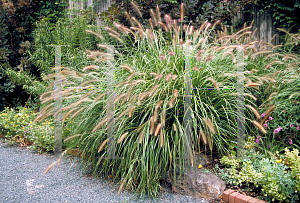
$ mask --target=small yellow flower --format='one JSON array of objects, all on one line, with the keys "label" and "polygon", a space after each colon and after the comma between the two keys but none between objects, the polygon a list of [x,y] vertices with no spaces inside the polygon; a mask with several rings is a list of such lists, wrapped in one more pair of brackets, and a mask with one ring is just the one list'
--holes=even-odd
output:
[{"label": "small yellow flower", "polygon": [[45,138],[45,136],[42,137]]},{"label": "small yellow flower", "polygon": [[55,137],[53,136],[52,136],[53,138]]},{"label": "small yellow flower", "polygon": [[50,128],[53,129],[53,127]]},{"label": "small yellow flower", "polygon": [[282,159],[278,160],[276,160],[276,163],[281,163],[282,161]]},{"label": "small yellow flower", "polygon": [[47,123],[50,124],[50,122]]},{"label": "small yellow flower", "polygon": [[38,127],[41,128],[41,126]]},{"label": "small yellow flower", "polygon": [[13,122],[10,123],[13,124]]},{"label": "small yellow flower", "polygon": [[72,123],[72,121],[69,122]]},{"label": "small yellow flower", "polygon": [[198,167],[200,169],[202,166],[200,163]]},{"label": "small yellow flower", "polygon": [[24,127],[23,128],[24,130]]},{"label": "small yellow flower", "polygon": [[5,120],[8,121],[8,119]]},{"label": "small yellow flower", "polygon": [[69,130],[68,127],[67,130]]},{"label": "small yellow flower", "polygon": [[77,144],[77,149],[79,147]]},{"label": "small yellow flower", "polygon": [[9,132],[6,133],[9,134]]},{"label": "small yellow flower", "polygon": [[16,114],[15,117],[18,117],[18,114]]}]

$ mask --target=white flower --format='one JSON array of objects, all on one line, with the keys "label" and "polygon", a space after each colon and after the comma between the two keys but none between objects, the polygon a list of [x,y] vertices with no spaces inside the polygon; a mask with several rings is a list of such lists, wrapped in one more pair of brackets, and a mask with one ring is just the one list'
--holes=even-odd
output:
[{"label": "white flower", "polygon": [[18,113],[18,116],[22,116],[22,114],[20,113]]}]

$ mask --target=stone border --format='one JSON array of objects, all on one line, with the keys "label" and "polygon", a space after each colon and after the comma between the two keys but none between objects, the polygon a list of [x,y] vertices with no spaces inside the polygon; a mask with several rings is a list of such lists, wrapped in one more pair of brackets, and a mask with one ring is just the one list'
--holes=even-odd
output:
[{"label": "stone border", "polygon": [[267,203],[266,201],[260,200],[256,198],[252,198],[254,197],[244,195],[237,192],[234,190],[228,189],[224,191],[222,195],[222,200],[228,203]]}]

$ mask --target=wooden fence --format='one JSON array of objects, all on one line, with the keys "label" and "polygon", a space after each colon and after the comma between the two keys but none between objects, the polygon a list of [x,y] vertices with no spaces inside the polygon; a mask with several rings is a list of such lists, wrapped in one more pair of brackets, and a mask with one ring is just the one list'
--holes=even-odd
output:
[{"label": "wooden fence", "polygon": [[[241,21],[245,23],[245,20],[254,20],[252,31],[253,33],[257,29],[254,36],[254,39],[259,41],[262,40],[268,42],[270,42],[275,45],[282,43],[282,40],[279,38],[285,34],[278,31],[273,23],[274,22],[271,16],[265,12],[261,14],[259,10],[263,8],[259,5],[255,5],[250,8],[254,12],[250,16],[246,16],[241,12],[237,12],[233,14],[232,21],[234,25]],[[99,0],[66,0],[69,4],[69,9],[73,8],[82,9],[92,6],[94,12],[102,12],[108,9],[114,2],[113,0]],[[97,18],[97,25],[102,25],[101,21]],[[242,28],[242,26],[234,26],[238,30]],[[276,33],[277,35],[273,40],[272,38]]]},{"label": "wooden fence", "polygon": [[[251,16],[245,16],[245,14],[241,12],[238,12],[234,14],[233,15],[232,23],[234,25],[241,21],[244,22],[250,20],[254,20],[253,26],[252,28],[252,32],[256,31],[254,35],[254,39],[259,41],[262,40],[266,42],[270,42],[274,45],[278,45],[284,41],[280,39],[280,37],[285,35],[284,33],[277,30],[277,26],[273,25],[274,21],[272,18],[271,14],[267,14],[266,12],[261,13],[258,11],[262,9],[262,5],[254,5],[250,7],[250,10],[254,13],[249,15]],[[235,27],[238,31],[242,26],[237,26]],[[272,37],[276,34],[278,34],[274,38]]]}]

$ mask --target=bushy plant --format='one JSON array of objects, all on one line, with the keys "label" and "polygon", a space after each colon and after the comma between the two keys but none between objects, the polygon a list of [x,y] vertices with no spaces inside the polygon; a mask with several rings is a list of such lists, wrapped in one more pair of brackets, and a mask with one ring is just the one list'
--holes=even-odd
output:
[{"label": "bushy plant", "polygon": [[[213,24],[205,22],[195,31],[193,26],[183,25],[182,20],[179,24],[168,15],[164,16],[165,24],[161,19],[160,11],[158,6],[148,26],[143,25],[135,18],[129,16],[131,29],[117,22],[114,23],[114,27],[105,27],[102,32],[109,31],[108,35],[124,46],[116,51],[116,57],[114,61],[115,71],[115,96],[114,102],[115,128],[114,135],[116,148],[115,155],[124,159],[105,159],[108,151],[105,147],[108,142],[105,125],[107,121],[107,101],[105,89],[108,85],[106,79],[106,61],[112,56],[104,51],[87,50],[87,57],[95,60],[95,65],[89,65],[84,67],[84,63],[75,67],[63,68],[62,74],[66,77],[63,82],[63,87],[71,88],[63,92],[63,122],[69,117],[76,125],[73,131],[73,135],[69,137],[70,147],[78,146],[84,157],[89,157],[94,163],[95,173],[111,174],[121,184],[119,192],[123,187],[143,194],[157,195],[160,188],[159,182],[165,173],[175,165],[176,157],[182,157],[186,152],[193,158],[189,161],[193,164],[195,151],[199,151],[205,147],[211,151],[216,151],[220,154],[227,154],[229,147],[236,144],[236,91],[233,87],[237,85],[236,70],[238,48],[237,44],[244,44],[245,80],[245,101],[247,105],[246,116],[246,134],[266,134],[265,127],[257,121],[261,118],[256,108],[257,98],[260,94],[259,86],[266,85],[274,80],[268,76],[281,67],[275,66],[270,67],[276,59],[273,50],[266,50],[266,46],[274,47],[271,43],[260,44],[258,51],[255,47],[256,41],[252,41],[251,26],[246,27],[240,31],[229,35],[226,27],[221,24],[222,31],[216,31],[219,21]],[[192,45],[191,55],[192,61],[192,85],[198,91],[193,91],[191,111],[192,123],[191,143],[187,152],[183,151],[186,141],[184,134],[185,71],[190,71],[185,68],[186,47]],[[40,97],[42,103],[47,104],[36,120],[41,121],[54,113],[53,102],[53,95],[54,91],[50,89]],[[105,43],[107,39],[97,32],[88,29],[88,33],[100,37],[102,44],[97,45],[102,49],[110,49]],[[53,80],[54,75],[49,75],[43,78]],[[133,36],[134,46],[129,48],[130,42]],[[184,18],[183,3],[180,18]],[[74,86],[83,88],[75,91]],[[257,131],[253,129],[253,124],[257,127]],[[182,166],[186,163],[179,161]],[[274,107],[267,112],[271,113]],[[151,29],[157,27],[157,31]]]},{"label": "bushy plant", "polygon": [[[277,157],[276,160],[273,158],[266,158],[266,156],[254,151],[253,149],[248,149],[246,155],[247,158],[238,161],[239,164],[231,164],[231,168],[220,169],[218,165],[215,169],[216,173],[220,175],[227,183],[238,186],[253,184],[256,188],[260,187],[265,200],[269,202],[276,200],[280,202],[297,202],[298,198],[298,176],[292,174],[296,174],[295,172],[295,167],[290,167],[293,171],[287,170],[290,168],[282,162],[282,158]],[[290,163],[292,166],[296,166],[299,162],[298,157],[297,159],[293,156],[294,152],[289,154],[289,150],[286,147],[286,163]],[[228,157],[224,156],[220,161],[223,165],[228,165]]]},{"label": "bushy plant", "polygon": [[[54,148],[54,130],[53,132],[54,127],[53,118],[48,118],[43,122],[39,124],[33,122],[38,114],[33,111],[33,109],[28,108],[24,107],[20,107],[13,109],[6,107],[4,111],[1,112],[0,117],[0,129],[1,129],[0,133],[3,134],[9,144],[13,144],[20,141],[21,145],[27,146],[26,141],[32,142],[32,145],[28,146],[28,148],[39,151],[40,152],[44,151],[49,152],[53,152]],[[72,121],[68,121],[69,124],[63,129],[63,139],[70,135],[71,130]]]}]

